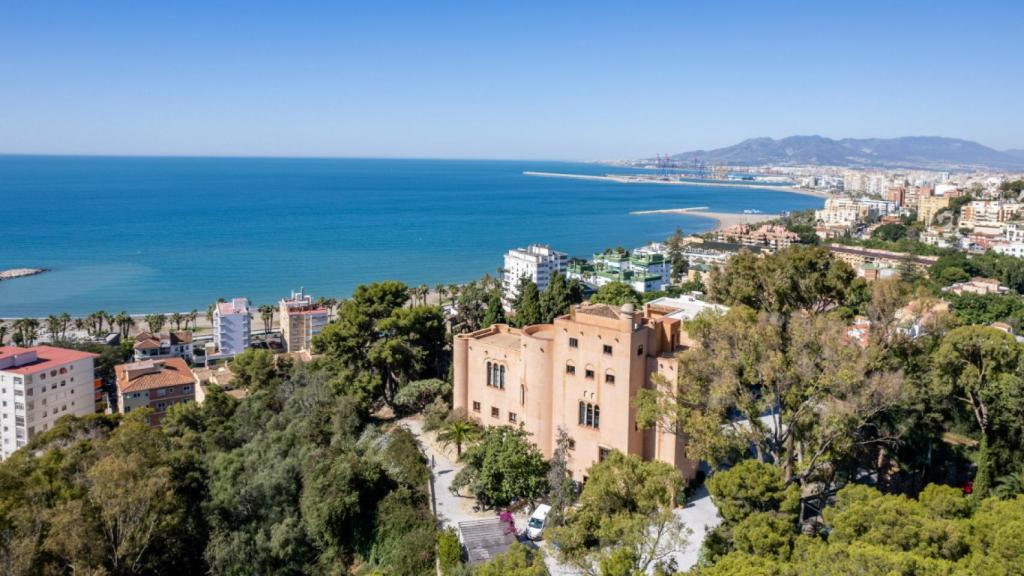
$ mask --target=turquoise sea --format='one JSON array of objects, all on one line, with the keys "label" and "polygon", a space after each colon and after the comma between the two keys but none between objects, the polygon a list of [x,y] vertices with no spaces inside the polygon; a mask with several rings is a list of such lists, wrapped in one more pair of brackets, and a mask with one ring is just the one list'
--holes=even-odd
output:
[{"label": "turquoise sea", "polygon": [[582,257],[607,247],[633,247],[667,237],[678,224],[687,233],[709,230],[714,222],[695,216],[663,215],[632,216],[629,211],[704,206],[718,212],[751,209],[773,212],[820,207],[821,199],[784,192],[743,188],[632,184],[525,176],[524,171],[601,174],[626,170],[599,165],[556,162],[351,159],[163,158],[0,156],[0,269],[23,267],[52,269],[43,275],[0,282],[0,317],[42,316],[54,313],[84,314],[97,310],[139,312],[201,310],[219,297],[249,297],[255,304],[269,303],[302,286],[315,296],[345,297],[357,284],[395,278],[414,285],[464,282],[496,271],[506,250],[536,241]]}]

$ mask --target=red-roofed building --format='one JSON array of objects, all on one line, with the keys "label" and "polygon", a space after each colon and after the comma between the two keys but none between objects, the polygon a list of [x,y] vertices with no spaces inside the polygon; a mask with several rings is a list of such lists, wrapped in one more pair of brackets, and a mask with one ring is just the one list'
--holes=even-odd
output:
[{"label": "red-roofed building", "polygon": [[115,367],[118,401],[118,411],[123,414],[139,408],[150,408],[154,411],[149,420],[152,426],[158,426],[169,408],[175,404],[191,402],[195,400],[195,376],[183,359],[176,357],[156,360],[148,360],[127,364],[122,364]]},{"label": "red-roofed building", "polygon": [[94,354],[49,346],[22,347],[0,346],[0,459],[4,459],[28,442],[32,437],[49,429],[61,417],[66,415],[83,416],[95,412],[94,388]]}]

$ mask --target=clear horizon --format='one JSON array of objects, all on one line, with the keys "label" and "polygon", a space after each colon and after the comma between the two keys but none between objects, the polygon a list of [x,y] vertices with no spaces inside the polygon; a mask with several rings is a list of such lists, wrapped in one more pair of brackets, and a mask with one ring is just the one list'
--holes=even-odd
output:
[{"label": "clear horizon", "polygon": [[79,3],[42,1],[7,5],[0,23],[0,72],[6,80],[0,95],[0,154],[30,155],[547,160],[585,161],[645,157],[733,145],[750,137],[814,134],[837,139],[933,135],[970,140],[998,150],[1024,149],[1024,78],[1020,78],[1016,25],[1024,19],[1024,5],[1006,0],[963,4],[952,2],[863,3],[838,7],[799,2],[779,6],[750,2],[694,6],[655,2],[627,9],[613,3],[420,4],[400,1],[374,5],[321,3],[294,5],[183,2],[164,7],[117,1],[100,10]]}]

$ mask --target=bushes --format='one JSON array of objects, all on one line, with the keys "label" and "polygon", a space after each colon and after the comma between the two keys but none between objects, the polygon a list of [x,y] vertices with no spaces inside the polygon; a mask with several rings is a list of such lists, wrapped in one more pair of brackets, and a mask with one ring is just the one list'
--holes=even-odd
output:
[{"label": "bushes", "polygon": [[443,574],[448,575],[452,569],[459,565],[461,561],[461,548],[458,536],[454,528],[451,527],[439,532],[437,538],[437,557]]}]

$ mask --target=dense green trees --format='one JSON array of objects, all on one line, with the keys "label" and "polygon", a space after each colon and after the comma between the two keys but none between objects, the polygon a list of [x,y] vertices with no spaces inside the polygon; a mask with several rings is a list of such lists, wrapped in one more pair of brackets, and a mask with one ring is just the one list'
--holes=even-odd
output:
[{"label": "dense green trees", "polygon": [[644,462],[638,457],[613,451],[602,461],[592,467],[577,506],[569,512],[563,525],[547,529],[548,538],[557,545],[561,558],[586,574],[640,575],[666,561],[671,553],[678,550],[686,540],[687,530],[673,511],[681,496],[685,482],[677,469],[660,462]]},{"label": "dense green trees", "polygon": [[414,380],[445,376],[449,357],[445,353],[445,323],[439,307],[422,305],[406,306],[410,299],[408,287],[398,282],[390,281],[358,287],[352,297],[341,305],[336,320],[328,325],[314,340],[314,349],[325,356],[324,362],[330,364],[336,376],[331,382],[339,391],[354,396],[366,407],[380,398],[391,404],[400,386]]},{"label": "dense green trees", "polygon": [[620,282],[611,282],[602,286],[590,297],[589,301],[595,304],[599,303],[608,304],[613,306],[620,307],[628,303],[638,306],[641,300],[640,296],[630,285]]},{"label": "dense green trees", "polygon": [[492,507],[506,506],[516,499],[534,500],[544,493],[546,486],[545,478],[548,464],[523,429],[509,426],[498,426],[485,429],[479,441],[463,452],[460,459],[466,465],[451,483],[454,490],[466,488],[484,505]]}]

